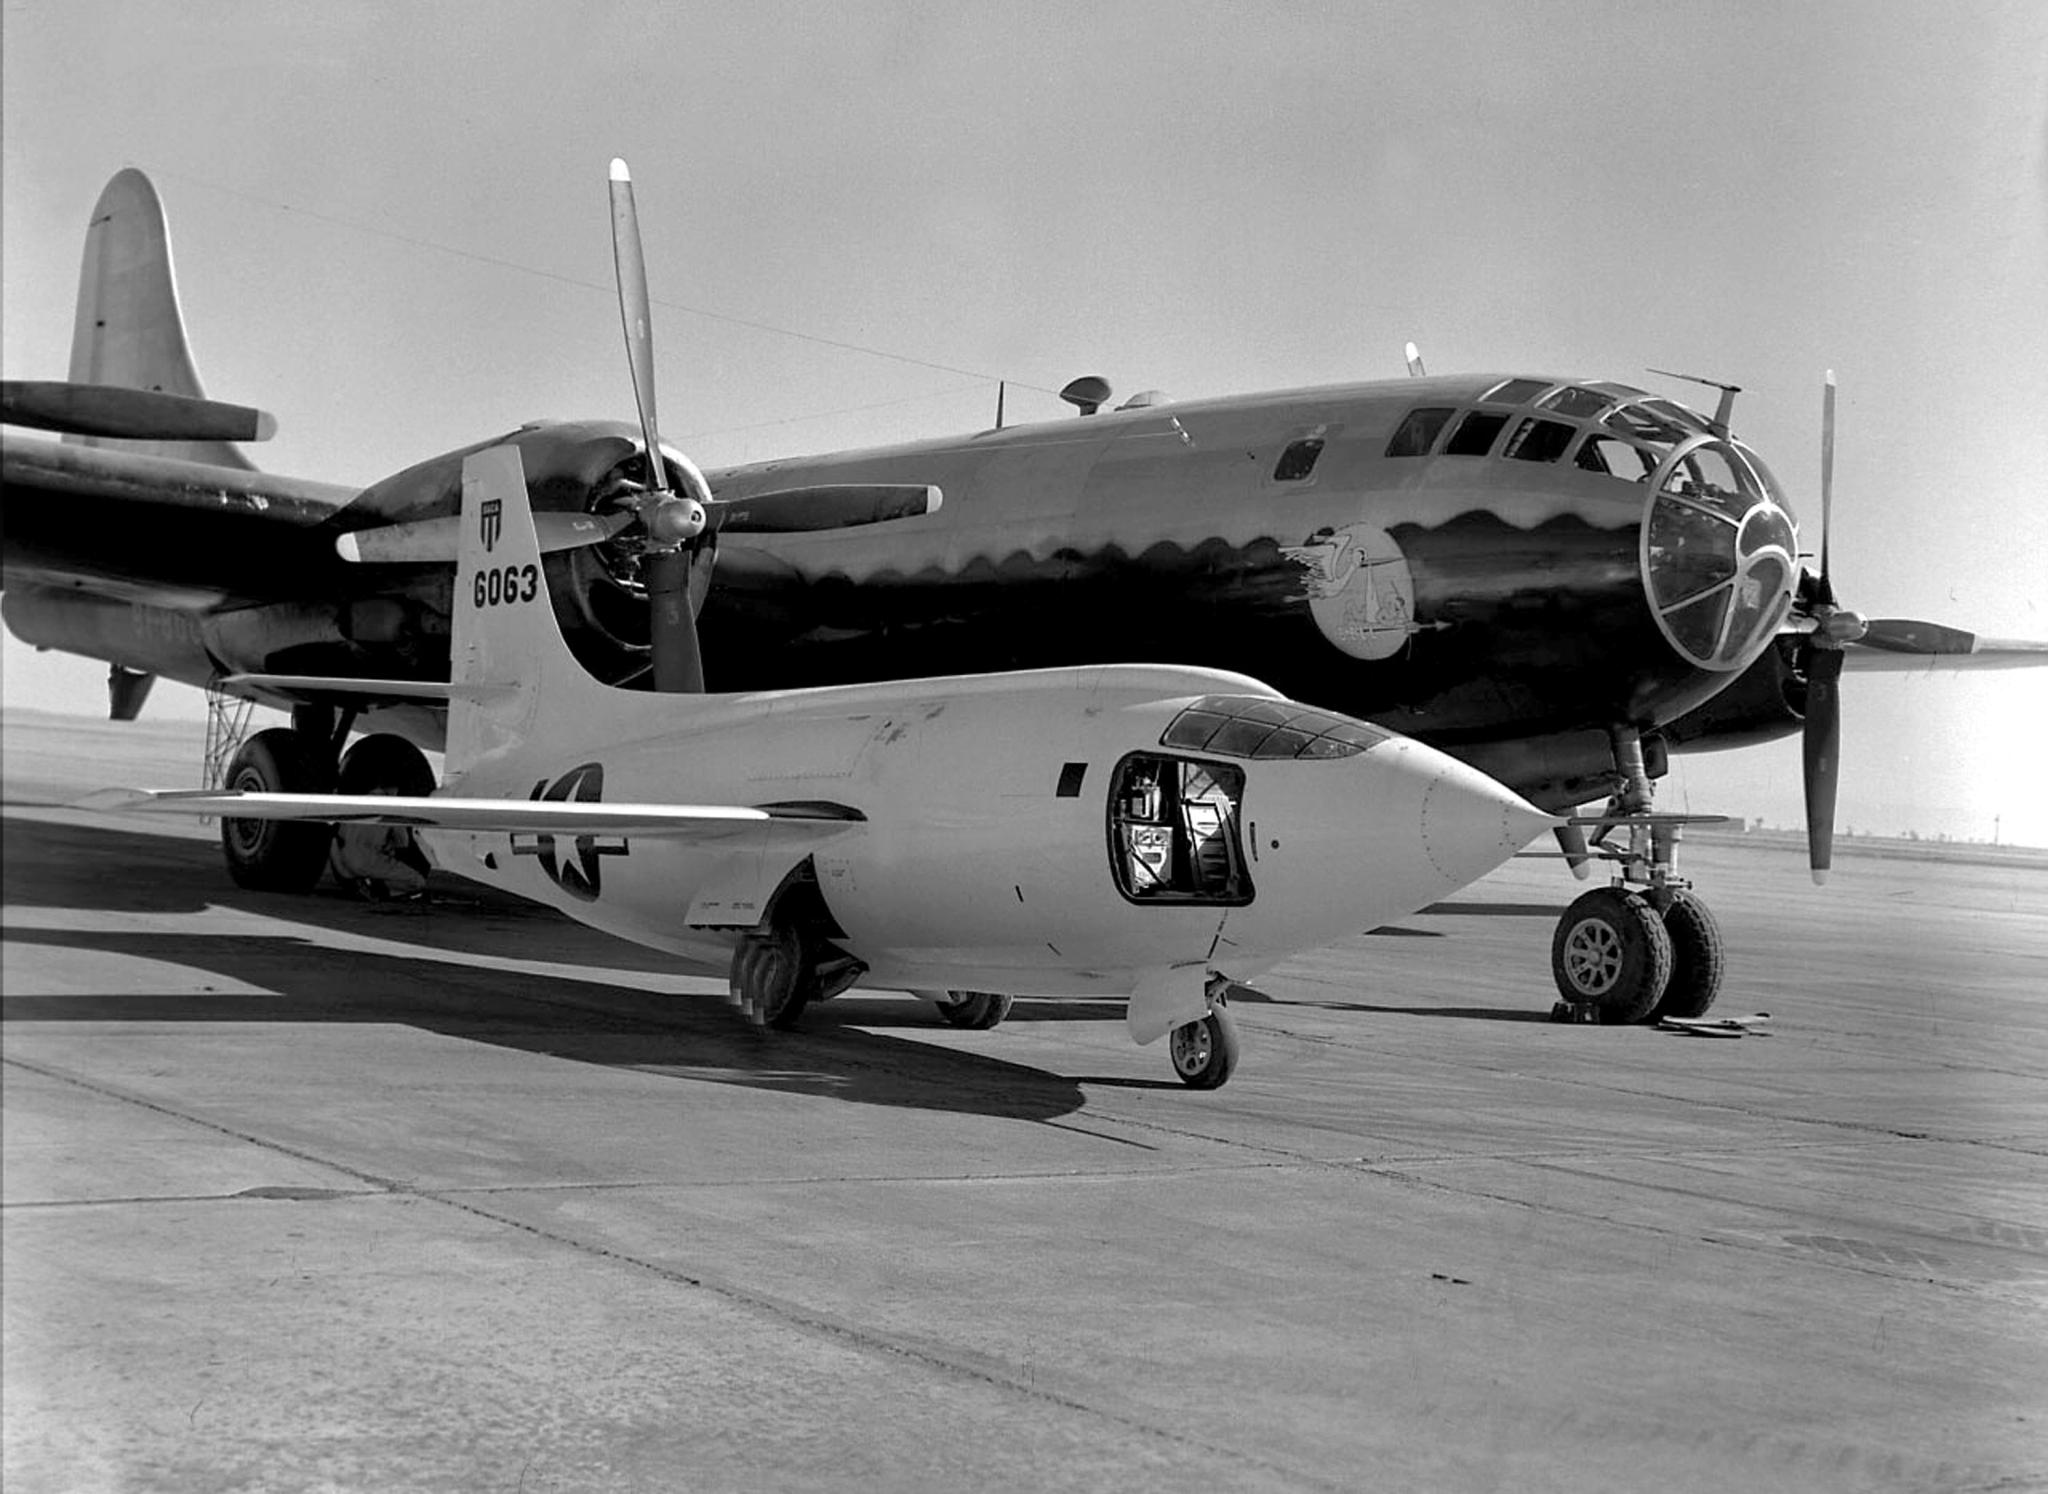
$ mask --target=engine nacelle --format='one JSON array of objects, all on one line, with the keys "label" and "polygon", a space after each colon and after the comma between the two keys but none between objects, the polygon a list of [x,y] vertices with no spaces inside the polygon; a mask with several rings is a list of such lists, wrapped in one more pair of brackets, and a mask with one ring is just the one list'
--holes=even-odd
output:
[{"label": "engine nacelle", "polygon": [[1745,747],[1792,735],[1800,730],[1806,714],[1807,682],[1797,663],[1801,639],[1790,634],[1778,637],[1732,685],[1663,728],[1662,735],[1676,751],[1706,751]]}]

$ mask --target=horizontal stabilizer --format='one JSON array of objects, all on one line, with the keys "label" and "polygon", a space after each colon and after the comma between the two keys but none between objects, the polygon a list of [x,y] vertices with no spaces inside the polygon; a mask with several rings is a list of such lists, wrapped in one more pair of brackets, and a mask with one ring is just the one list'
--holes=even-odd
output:
[{"label": "horizontal stabilizer", "polygon": [[0,384],[0,422],[69,434],[131,440],[206,441],[261,441],[275,435],[276,419],[264,410],[201,398],[110,385],[8,380]]},{"label": "horizontal stabilizer", "polygon": [[444,702],[460,699],[479,703],[511,696],[520,688],[516,684],[482,682],[458,684],[429,681],[381,680],[336,677],[246,673],[224,676],[220,685],[231,693],[260,692],[281,696],[303,703],[328,703],[339,700],[361,703],[417,701]]},{"label": "horizontal stabilizer", "polygon": [[753,843],[812,844],[855,827],[843,814],[815,815],[808,812],[738,806],[616,803],[581,801],[368,795],[279,794],[204,790],[157,791],[109,789],[77,801],[73,808],[105,813],[151,813],[228,818],[386,825],[468,832],[537,832],[561,835],[630,835],[677,838],[704,843],[743,839]]}]

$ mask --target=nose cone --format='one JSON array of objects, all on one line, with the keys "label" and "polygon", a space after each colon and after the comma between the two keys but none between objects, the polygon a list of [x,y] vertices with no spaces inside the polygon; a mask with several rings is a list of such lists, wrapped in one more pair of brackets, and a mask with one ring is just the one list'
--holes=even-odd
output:
[{"label": "nose cone", "polygon": [[1243,944],[1269,950],[1314,947],[1409,915],[1495,869],[1557,821],[1485,774],[1417,741],[1390,736],[1358,755],[1337,760],[1259,764],[1244,804],[1255,846],[1255,902],[1231,914],[1226,934]]},{"label": "nose cone", "polygon": [[1442,753],[1430,752],[1435,767],[1420,805],[1419,832],[1423,855],[1451,886],[1462,886],[1489,873],[1559,821],[1487,775]]}]

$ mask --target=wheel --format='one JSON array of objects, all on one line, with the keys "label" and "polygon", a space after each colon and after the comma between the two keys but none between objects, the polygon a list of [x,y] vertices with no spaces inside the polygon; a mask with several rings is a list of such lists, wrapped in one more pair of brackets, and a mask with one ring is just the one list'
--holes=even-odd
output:
[{"label": "wheel", "polygon": [[[229,875],[238,886],[251,890],[304,893],[311,890],[326,868],[332,826],[319,822],[222,818],[221,841]],[[332,791],[332,776],[323,756],[302,734],[287,728],[270,728],[250,737],[231,759],[224,777],[225,789],[261,793],[322,793]]]},{"label": "wheel", "polygon": [[1177,1075],[1186,1086],[1198,1089],[1218,1089],[1229,1079],[1238,1061],[1240,1044],[1234,1021],[1224,1006],[1217,1005],[1203,1019],[1174,1028],[1168,1036],[1169,1055]]},{"label": "wheel", "polygon": [[1725,949],[1718,923],[1704,901],[1689,891],[1680,891],[1661,915],[1673,949],[1673,970],[1662,997],[1653,1010],[1652,1017],[1698,1018],[1706,1013],[1718,998],[1725,974]]},{"label": "wheel", "polygon": [[968,1030],[985,1030],[994,1028],[1007,1018],[1013,1004],[1013,997],[998,993],[950,990],[938,1004],[941,1015],[953,1026]]},{"label": "wheel", "polygon": [[802,938],[796,930],[783,926],[772,926],[767,932],[745,934],[736,948],[729,978],[730,999],[754,1026],[787,1030],[795,1026],[815,987],[814,973],[806,956]]},{"label": "wheel", "polygon": [[1593,889],[1577,898],[1562,915],[1554,934],[1552,951],[1554,979],[1565,1002],[1593,1004],[1603,1024],[1620,1025],[1642,1021],[1661,999],[1672,974],[1673,944],[1662,920],[1641,897],[1610,887]]},{"label": "wheel", "polygon": [[[425,889],[430,863],[417,844],[412,829],[397,826],[337,825],[330,845],[329,862],[337,882],[369,901],[416,895]],[[335,792],[346,795],[430,796],[436,787],[433,771],[423,753],[408,740],[391,734],[373,734],[355,742],[342,757]]]}]

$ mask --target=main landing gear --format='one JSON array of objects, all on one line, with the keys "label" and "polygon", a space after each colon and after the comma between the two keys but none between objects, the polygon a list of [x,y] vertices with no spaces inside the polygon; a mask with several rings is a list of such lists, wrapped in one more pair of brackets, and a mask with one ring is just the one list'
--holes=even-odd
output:
[{"label": "main landing gear", "polygon": [[[331,825],[315,822],[223,818],[219,828],[228,873],[238,886],[259,891],[306,893],[331,869],[338,883],[371,899],[413,895],[425,889],[429,863],[407,828]],[[219,781],[223,788],[253,793],[430,795],[436,786],[432,768],[417,746],[393,734],[371,734],[342,751],[356,714],[302,706],[293,711],[293,726],[266,729],[247,738],[229,759]]]},{"label": "main landing gear", "polygon": [[[1553,975],[1561,998],[1555,1013],[1562,1019],[1617,1025],[1672,1017],[1691,1018],[1703,1015],[1718,997],[1725,973],[1725,950],[1719,926],[1707,906],[1674,871],[1681,826],[1675,823],[1629,819],[1649,814],[1653,792],[1640,738],[1632,728],[1616,728],[1613,734],[1620,788],[1608,809],[1616,823],[1602,827],[1591,844],[1617,866],[1615,884],[1580,895],[1561,916],[1552,940]],[[1627,835],[1625,847],[1610,847],[1605,843],[1615,829]]]},{"label": "main landing gear", "polygon": [[778,888],[759,927],[743,933],[736,944],[729,969],[728,1000],[754,1026],[766,1029],[793,1030],[810,1003],[828,1000],[850,988],[865,972],[866,966],[831,942],[843,935],[817,891],[814,869],[807,858]]}]

